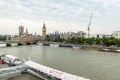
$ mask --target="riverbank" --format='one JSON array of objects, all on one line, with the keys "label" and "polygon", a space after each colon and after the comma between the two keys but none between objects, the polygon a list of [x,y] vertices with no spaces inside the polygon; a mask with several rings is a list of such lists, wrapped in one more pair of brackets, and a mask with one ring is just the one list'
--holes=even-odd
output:
[{"label": "riverbank", "polygon": [[54,42],[49,42],[45,43],[44,41],[43,45],[46,46],[50,46],[54,47],[52,46],[59,47],[65,47],[78,49],[89,50],[95,50],[109,52],[115,52],[120,53],[120,47],[112,46],[106,46],[94,44],[92,45],[85,45],[79,44],[65,43],[60,43],[56,42],[58,43]]},{"label": "riverbank", "polygon": [[95,50],[107,52],[113,52],[120,53],[120,47],[112,46],[108,46],[110,47],[106,46],[97,45],[93,44],[95,45],[84,45],[83,44],[82,49],[87,50]]}]

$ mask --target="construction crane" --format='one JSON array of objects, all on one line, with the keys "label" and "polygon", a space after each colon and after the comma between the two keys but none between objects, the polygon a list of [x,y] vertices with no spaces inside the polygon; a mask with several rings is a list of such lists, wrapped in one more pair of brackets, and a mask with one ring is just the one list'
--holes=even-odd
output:
[{"label": "construction crane", "polygon": [[87,31],[88,29],[88,38],[90,38],[90,27],[92,19],[92,13],[91,13],[89,22],[88,27]]}]

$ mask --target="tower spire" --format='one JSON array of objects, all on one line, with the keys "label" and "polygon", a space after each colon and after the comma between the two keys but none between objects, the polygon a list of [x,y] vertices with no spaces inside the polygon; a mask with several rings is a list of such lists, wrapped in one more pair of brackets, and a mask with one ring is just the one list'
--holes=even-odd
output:
[{"label": "tower spire", "polygon": [[43,28],[46,28],[45,23],[44,21],[43,26]]},{"label": "tower spire", "polygon": [[28,28],[26,28],[26,35],[28,35]]},{"label": "tower spire", "polygon": [[21,22],[21,26],[23,26],[23,22]]}]

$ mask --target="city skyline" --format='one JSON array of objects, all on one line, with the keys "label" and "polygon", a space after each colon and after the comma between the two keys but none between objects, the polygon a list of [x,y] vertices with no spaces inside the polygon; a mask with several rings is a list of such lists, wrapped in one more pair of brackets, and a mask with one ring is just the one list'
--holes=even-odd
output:
[{"label": "city skyline", "polygon": [[119,20],[120,10],[119,12],[120,5],[120,1],[118,0],[95,0],[68,0],[50,0],[52,1],[46,0],[11,0],[13,1],[7,0],[1,0],[0,3],[0,10],[1,8],[0,15],[0,34],[17,34],[18,30],[18,26],[20,26],[22,22],[25,27],[29,29],[27,30],[31,33],[43,34],[42,33],[42,26],[44,22],[45,22],[47,29],[47,33],[51,33],[55,31],[64,32],[72,31],[74,32],[81,31],[85,31],[83,32],[87,33],[87,26],[89,23],[89,19],[91,12],[93,15],[93,19],[90,28],[91,28],[90,33],[93,34],[102,34],[100,33],[107,34],[112,34],[113,31],[118,31],[120,30],[119,25],[120,25]]}]

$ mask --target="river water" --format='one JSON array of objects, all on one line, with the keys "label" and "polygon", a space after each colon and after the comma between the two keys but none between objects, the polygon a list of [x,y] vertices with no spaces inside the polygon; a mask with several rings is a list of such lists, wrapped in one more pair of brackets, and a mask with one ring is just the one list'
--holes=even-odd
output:
[{"label": "river water", "polygon": [[[103,52],[92,50],[80,50],[69,48],[63,48],[55,47],[45,46],[32,45],[28,46],[24,46],[12,47],[0,48],[0,54],[4,53],[5,54],[9,54],[14,55],[20,57],[24,57],[27,62],[29,55],[31,55],[31,60],[41,64],[44,65],[60,70],[66,72],[79,76],[91,79],[92,80],[120,80],[120,54],[118,54],[107,52]],[[23,74],[16,77],[8,79],[9,80],[42,80],[32,75],[28,74]]]}]

